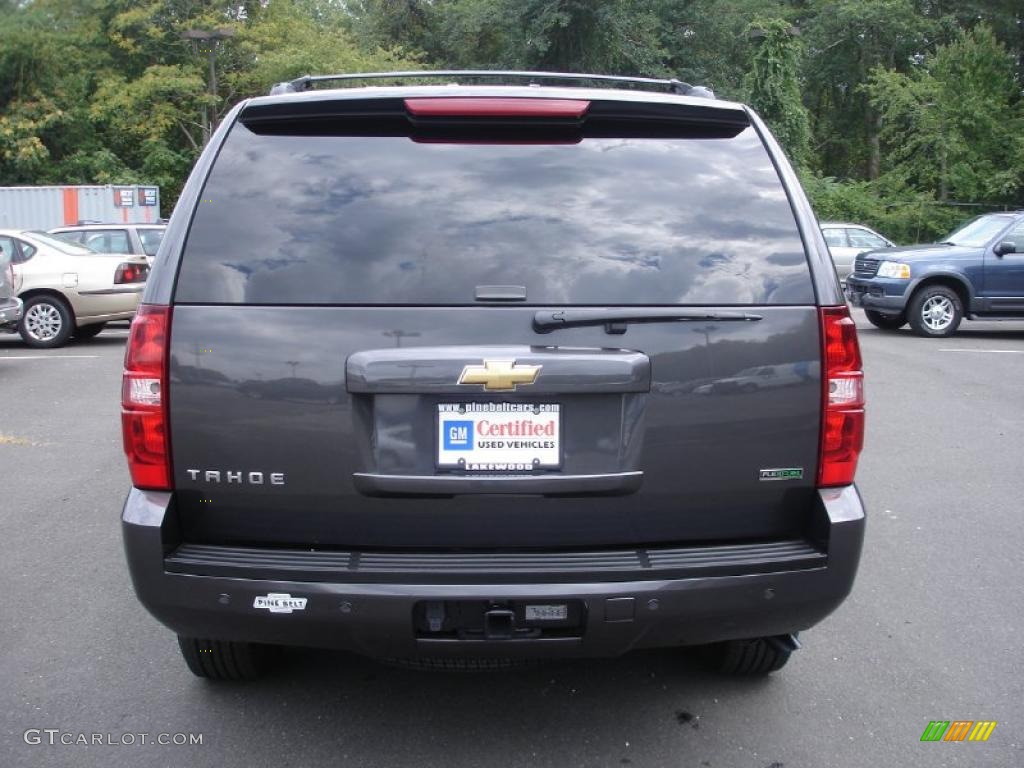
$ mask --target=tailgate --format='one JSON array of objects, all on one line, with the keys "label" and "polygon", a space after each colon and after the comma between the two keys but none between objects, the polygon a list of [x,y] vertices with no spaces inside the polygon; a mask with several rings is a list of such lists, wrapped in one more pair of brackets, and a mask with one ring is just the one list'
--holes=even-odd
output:
[{"label": "tailgate", "polygon": [[[170,394],[177,500],[188,541],[383,547],[562,547],[761,538],[792,534],[801,530],[813,499],[821,396],[816,312],[805,308],[768,308],[757,323],[650,324],[610,337],[601,327],[564,329],[538,337],[531,326],[535,311],[523,308],[439,309],[411,309],[178,307],[174,313]],[[469,440],[506,443],[509,464],[547,457],[543,444],[556,441],[557,466],[471,470],[443,462],[446,428],[473,423]],[[512,368],[540,367],[534,382],[503,393],[457,382],[467,366],[484,366],[485,361],[514,361]],[[480,435],[481,413],[491,425],[516,423],[524,411],[540,428],[538,434]],[[418,326],[417,347],[368,347],[367,340],[389,341],[387,331]],[[762,469],[802,469],[802,477],[762,478]],[[557,435],[543,431],[557,419]]]},{"label": "tailgate", "polygon": [[807,260],[785,189],[760,136],[737,106],[653,97],[651,103],[579,97],[535,109],[536,88],[490,108],[483,100],[315,97],[254,103],[229,131],[197,206],[177,276],[172,325],[169,400],[177,506],[186,540],[195,542],[387,549],[532,549],[772,539],[801,532],[813,504],[822,399],[819,326]]}]

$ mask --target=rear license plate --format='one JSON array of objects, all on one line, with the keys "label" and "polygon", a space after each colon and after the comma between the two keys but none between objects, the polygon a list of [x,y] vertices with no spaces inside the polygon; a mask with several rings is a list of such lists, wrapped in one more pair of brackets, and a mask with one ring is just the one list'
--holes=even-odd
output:
[{"label": "rear license plate", "polygon": [[487,472],[520,472],[541,469],[558,469],[561,463],[561,412],[558,404],[486,403],[443,403],[438,405],[437,468]]},{"label": "rear license plate", "polygon": [[524,619],[527,621],[560,621],[568,619],[568,606],[565,604],[549,604],[547,605],[526,605],[524,609]]}]

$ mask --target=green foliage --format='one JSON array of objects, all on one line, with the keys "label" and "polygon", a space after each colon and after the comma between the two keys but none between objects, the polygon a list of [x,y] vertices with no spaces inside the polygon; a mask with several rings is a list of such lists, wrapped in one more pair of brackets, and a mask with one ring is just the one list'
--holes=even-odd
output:
[{"label": "green foliage", "polygon": [[956,224],[973,215],[987,210],[944,205],[935,200],[933,196],[894,182],[892,178],[874,181],[839,181],[834,178],[806,173],[801,175],[801,180],[819,220],[849,221],[867,224],[898,243],[911,243],[935,241],[952,231]]},{"label": "green foliage", "polygon": [[[204,141],[203,114],[217,121],[240,99],[265,93],[272,83],[308,73],[417,68],[522,68],[665,76],[713,86],[720,96],[750,101],[764,117],[801,170],[820,215],[865,221],[902,240],[936,236],[975,210],[938,204],[943,200],[1000,205],[1024,205],[1024,127],[1021,98],[1024,69],[1024,9],[1019,0],[965,0],[956,4],[895,0],[231,0],[0,0],[0,184],[149,182],[161,185],[163,201],[172,204]],[[183,31],[229,29],[234,33],[216,51],[217,87],[210,93],[207,48],[182,39]],[[754,28],[764,33],[759,43],[748,36]]]},{"label": "green foliage", "polygon": [[793,4],[776,0],[690,0],[686,2],[664,1],[652,4],[657,8],[662,47],[667,52],[666,69],[684,81],[710,85],[720,97],[743,100],[747,97],[744,84],[755,48],[748,44],[747,29],[754,18],[792,18],[794,10]]},{"label": "green foliage", "polygon": [[866,90],[883,117],[882,137],[892,171],[918,188],[936,190],[940,200],[954,199],[997,203],[1018,200],[1024,190],[1024,122],[1019,83],[1015,80],[1013,59],[987,26],[961,32],[951,44],[940,46],[908,74],[882,69],[873,70]]},{"label": "green foliage", "polygon": [[387,51],[381,48],[360,49],[350,30],[351,18],[339,4],[323,0],[275,0],[266,6],[261,18],[241,29],[238,38],[231,43],[245,64],[227,74],[226,81],[234,92],[246,95],[257,95],[265,93],[269,84],[292,79],[305,74],[392,70],[417,68],[416,57],[402,52],[398,45]]},{"label": "green foliage", "polygon": [[912,0],[818,0],[813,12],[804,19],[803,32],[807,52],[804,64],[806,83],[805,102],[813,113],[813,140],[817,150],[816,167],[831,175],[877,178],[881,158],[878,142],[880,126],[879,114],[869,106],[867,94],[861,87],[873,69],[880,66],[904,72],[915,56],[928,49],[940,31],[940,24],[919,11]]},{"label": "green foliage", "polygon": [[800,43],[787,21],[780,19],[756,20],[748,26],[747,33],[755,40],[756,50],[746,84],[751,105],[759,112],[797,166],[806,166],[809,155],[810,131],[808,113],[802,102],[799,79]]},{"label": "green foliage", "polygon": [[650,3],[639,0],[438,0],[429,3],[412,0],[365,0],[355,7],[356,28],[364,41],[383,47],[390,43],[418,49],[447,66],[459,68],[503,68],[636,74],[663,72],[666,53],[662,48],[660,22]]}]

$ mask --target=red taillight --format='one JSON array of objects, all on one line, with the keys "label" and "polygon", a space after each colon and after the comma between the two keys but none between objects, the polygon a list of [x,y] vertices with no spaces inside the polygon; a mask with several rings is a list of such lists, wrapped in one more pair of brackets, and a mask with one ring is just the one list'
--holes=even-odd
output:
[{"label": "red taillight", "polygon": [[122,428],[124,449],[128,462],[133,485],[141,489],[171,490],[171,475],[166,393],[167,371],[167,343],[170,326],[171,309],[164,306],[140,305],[132,323],[125,356],[122,392]]},{"label": "red taillight", "polygon": [[590,101],[584,100],[535,98],[481,97],[425,97],[405,99],[405,105],[408,112],[415,117],[475,117],[504,118],[527,117],[580,119],[589,107]]},{"label": "red taillight", "polygon": [[147,276],[148,268],[141,265],[126,263],[121,263],[115,272],[114,283],[118,284],[144,282]]},{"label": "red taillight", "polygon": [[817,485],[821,487],[845,486],[853,482],[858,460],[863,444],[865,423],[862,363],[855,325],[846,306],[820,308],[820,316],[823,351],[823,409]]}]

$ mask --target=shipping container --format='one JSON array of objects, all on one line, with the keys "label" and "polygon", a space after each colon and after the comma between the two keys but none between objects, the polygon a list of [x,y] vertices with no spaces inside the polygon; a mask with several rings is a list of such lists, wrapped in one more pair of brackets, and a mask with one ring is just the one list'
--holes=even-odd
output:
[{"label": "shipping container", "polygon": [[89,223],[157,223],[160,219],[160,201],[159,188],[154,185],[74,185],[70,186],[46,186],[0,187],[0,228],[46,230],[57,227]]}]

